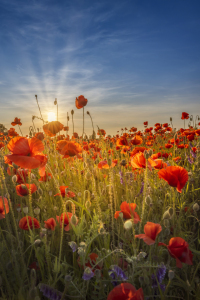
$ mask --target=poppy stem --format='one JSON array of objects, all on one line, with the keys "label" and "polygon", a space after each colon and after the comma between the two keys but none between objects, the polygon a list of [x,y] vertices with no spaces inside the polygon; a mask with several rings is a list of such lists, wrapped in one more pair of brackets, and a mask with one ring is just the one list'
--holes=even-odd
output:
[{"label": "poppy stem", "polygon": [[23,136],[21,129],[18,123],[18,126],[22,136]]},{"label": "poppy stem", "polygon": [[41,113],[40,107],[38,102],[37,95],[35,95],[37,104],[38,106],[41,117],[41,118],[44,124],[44,120]]}]

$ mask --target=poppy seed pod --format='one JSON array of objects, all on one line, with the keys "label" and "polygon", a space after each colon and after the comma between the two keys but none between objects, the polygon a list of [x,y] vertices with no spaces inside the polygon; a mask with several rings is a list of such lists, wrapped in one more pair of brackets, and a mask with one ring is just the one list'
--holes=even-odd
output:
[{"label": "poppy seed pod", "polygon": [[173,270],[169,270],[168,275],[170,281],[174,278],[175,274]]},{"label": "poppy seed pod", "polygon": [[170,219],[170,216],[169,211],[165,211],[167,212],[164,212],[163,217],[163,219]]},{"label": "poppy seed pod", "polygon": [[26,206],[23,208],[23,212],[26,214],[28,214],[28,206]]},{"label": "poppy seed pod", "polygon": [[40,207],[39,209],[38,207],[34,209],[34,213],[37,215],[41,214],[40,213]]},{"label": "poppy seed pod", "polygon": [[130,230],[132,228],[133,224],[131,220],[127,220],[124,224],[124,228],[127,230]]},{"label": "poppy seed pod", "polygon": [[77,219],[76,215],[73,215],[71,218],[71,223],[74,225],[78,224],[77,223]]},{"label": "poppy seed pod", "polygon": [[148,195],[145,199],[145,203],[148,205],[150,205],[152,202],[152,200],[150,196]]},{"label": "poppy seed pod", "polygon": [[15,174],[12,178],[13,183],[16,183],[17,181],[17,176]]},{"label": "poppy seed pod", "polygon": [[42,195],[43,193],[43,191],[39,186],[38,191],[39,195]]},{"label": "poppy seed pod", "polygon": [[195,212],[199,211],[199,207],[198,203],[196,203],[193,205],[193,209]]}]

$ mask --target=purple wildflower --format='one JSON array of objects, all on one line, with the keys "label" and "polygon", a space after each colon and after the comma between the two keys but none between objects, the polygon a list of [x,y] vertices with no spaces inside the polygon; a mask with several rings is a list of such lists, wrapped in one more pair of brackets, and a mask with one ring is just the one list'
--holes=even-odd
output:
[{"label": "purple wildflower", "polygon": [[140,191],[136,196],[137,197],[141,194],[143,193],[144,186],[144,182],[142,182],[142,185]]},{"label": "purple wildflower", "polygon": [[90,280],[94,275],[94,273],[91,268],[87,267],[84,271],[84,273],[82,277],[82,279],[86,280]]},{"label": "purple wildflower", "polygon": [[118,283],[114,280],[116,280],[120,281],[118,280],[126,281],[128,278],[125,274],[123,270],[118,266],[116,265],[112,265],[111,268],[108,273],[109,273],[109,276],[115,281],[112,281],[112,283],[115,287]]},{"label": "purple wildflower", "polygon": [[68,243],[74,253],[76,251],[78,247],[76,243],[73,241],[72,241]]},{"label": "purple wildflower", "polygon": [[172,165],[168,162],[170,161],[166,161],[167,166],[171,166]]},{"label": "purple wildflower", "polygon": [[62,293],[46,284],[40,283],[39,286],[40,291],[42,292],[44,296],[51,300],[60,300],[62,297]]},{"label": "purple wildflower", "polygon": [[191,149],[190,152],[194,159],[195,157],[196,159],[196,156],[195,151],[194,153]]},{"label": "purple wildflower", "polygon": [[192,164],[193,162],[190,157],[190,156],[186,154],[187,158],[189,163]]},{"label": "purple wildflower", "polygon": [[[163,284],[162,283],[162,282],[165,276],[166,272],[166,266],[163,264],[161,264],[161,265],[158,269],[155,276],[153,273],[151,277],[152,279],[152,288],[157,288],[158,286],[158,282],[162,291],[166,290],[165,289],[165,285]],[[157,277],[157,281],[156,279]]]}]

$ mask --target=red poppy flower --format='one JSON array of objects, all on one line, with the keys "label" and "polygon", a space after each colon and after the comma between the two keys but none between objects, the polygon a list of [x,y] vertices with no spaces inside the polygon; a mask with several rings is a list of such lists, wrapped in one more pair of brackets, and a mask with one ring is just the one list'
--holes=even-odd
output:
[{"label": "red poppy flower", "polygon": [[45,166],[47,162],[47,156],[40,152],[44,150],[44,146],[41,141],[34,137],[30,139],[29,139],[22,137],[14,137],[8,144],[8,148],[12,154],[4,156],[6,157],[11,161],[22,168],[33,169],[40,167],[41,168]]},{"label": "red poppy flower", "polygon": [[154,160],[157,164],[157,165],[153,167],[156,169],[160,169],[168,167],[166,166],[168,165],[164,162],[163,161],[162,159],[154,159]]},{"label": "red poppy flower", "polygon": [[136,224],[140,221],[140,217],[139,216],[135,211],[137,205],[134,203],[129,204],[125,200],[120,206],[121,211],[117,211],[115,213],[114,218],[118,219],[119,215],[120,212],[124,213],[123,214],[123,217],[126,219],[132,219],[132,218],[134,219],[134,223]]},{"label": "red poppy flower", "polygon": [[99,129],[97,133],[97,135],[101,135],[105,136],[106,134],[105,130],[103,129]]},{"label": "red poppy flower", "polygon": [[23,124],[19,121],[21,120],[16,117],[14,120],[15,121],[11,123],[12,126],[19,125],[21,126]]},{"label": "red poppy flower", "polygon": [[63,158],[65,158],[72,157],[76,155],[79,159],[80,158],[82,157],[78,154],[81,153],[82,153],[82,149],[80,145],[78,143],[74,142],[70,142],[65,140],[66,141],[61,141],[57,142],[57,149],[60,154],[64,155]]},{"label": "red poppy flower", "polygon": [[144,296],[142,288],[141,288],[137,290],[136,289],[132,284],[128,283],[121,283],[121,284],[116,286],[109,294],[107,298],[107,300],[144,300]]},{"label": "red poppy flower", "polygon": [[68,126],[64,126],[63,129],[65,131],[69,131],[69,127]]},{"label": "red poppy flower", "polygon": [[[66,213],[65,211],[64,216],[64,229],[65,231],[69,231],[71,228],[69,221],[71,221],[72,216],[73,214],[69,212]],[[60,222],[60,228],[62,228],[63,218],[63,212],[60,217],[58,216],[56,216],[56,218],[58,222],[59,224]],[[78,219],[77,217],[77,221],[76,226],[78,223]]]},{"label": "red poppy flower", "polygon": [[9,213],[9,209],[8,200],[4,197],[0,196],[0,220],[4,218],[5,218],[5,214]]},{"label": "red poppy flower", "polygon": [[[29,184],[21,184],[16,186],[16,191],[18,195],[22,197],[28,195],[29,193]],[[35,184],[31,184],[30,187],[31,185],[31,193],[32,195],[35,191],[36,193],[37,188]]]},{"label": "red poppy flower", "polygon": [[148,121],[147,121],[143,123],[145,125],[143,126],[148,126]]},{"label": "red poppy flower", "polygon": [[[137,168],[146,168],[146,160],[143,153],[141,152],[140,152],[136,154],[132,157],[131,162],[132,167]],[[151,158],[149,158],[148,161],[148,167],[151,171],[153,166],[154,167],[158,164]]]},{"label": "red poppy flower", "polygon": [[10,128],[8,131],[8,135],[9,137],[18,136],[19,135],[15,130],[14,128]]},{"label": "red poppy flower", "polygon": [[[96,263],[96,261],[98,257],[99,256],[95,253],[91,253],[90,255],[89,253],[89,258],[85,264],[85,266],[90,268],[92,269],[94,268],[93,267]],[[79,267],[83,267],[83,268],[85,267],[81,265],[81,261],[80,256],[77,260]],[[102,269],[102,266],[98,265],[93,269],[101,269]]]},{"label": "red poppy flower", "polygon": [[46,221],[44,221],[45,225],[44,226],[45,228],[50,229],[53,231],[54,231],[56,226],[56,222],[54,218],[50,218]]},{"label": "red poppy flower", "polygon": [[52,177],[52,174],[50,173],[45,172],[45,175],[40,177],[39,180],[41,182],[45,182],[49,181]]},{"label": "red poppy flower", "polygon": [[[22,218],[19,222],[19,227],[24,230],[29,230],[29,229],[30,226],[30,229],[33,229],[33,227],[36,229],[40,228],[40,227],[39,223],[37,219],[33,218],[30,216],[26,216]],[[29,223],[29,227],[28,228],[28,225]]]},{"label": "red poppy flower", "polygon": [[143,143],[143,139],[138,135],[135,136],[135,137],[131,139],[131,144],[134,145],[139,145]]},{"label": "red poppy flower", "polygon": [[82,95],[80,95],[77,99],[76,97],[75,104],[77,109],[80,109],[87,105],[88,100]]},{"label": "red poppy flower", "polygon": [[37,133],[33,136],[42,141],[44,138],[44,134],[41,132],[39,132]]},{"label": "red poppy flower", "polygon": [[56,196],[60,196],[61,195],[63,197],[67,196],[69,199],[69,197],[72,198],[76,196],[72,191],[67,191],[67,192],[66,194],[66,189],[68,189],[68,186],[60,186],[60,192],[62,193],[57,193],[57,194],[53,196],[55,197]]},{"label": "red poppy flower", "polygon": [[26,169],[17,169],[16,174],[17,178],[16,183],[17,183],[21,184],[26,183],[28,176],[28,170]]},{"label": "red poppy flower", "polygon": [[158,173],[159,178],[161,178],[165,180],[170,186],[175,187],[176,187],[177,191],[181,193],[183,188],[188,180],[188,172],[183,167],[175,166],[170,166],[164,169],[161,169]]},{"label": "red poppy flower", "polygon": [[178,268],[182,268],[182,263],[187,263],[185,264],[191,265],[193,264],[192,260],[193,256],[192,252],[189,250],[189,246],[187,242],[183,239],[179,237],[174,237],[170,239],[169,244],[170,245],[167,245],[163,243],[158,243],[158,246],[166,246],[171,256],[176,259],[176,265]]},{"label": "red poppy flower", "polygon": [[46,134],[51,137],[55,136],[55,135],[63,129],[64,125],[62,124],[58,121],[54,121],[50,122],[47,124],[43,126],[43,129],[45,133]]},{"label": "red poppy flower", "polygon": [[187,119],[189,119],[189,114],[185,112],[182,112],[182,117],[181,118],[182,120]]},{"label": "red poppy flower", "polygon": [[143,234],[135,235],[135,238],[143,239],[144,241],[147,245],[151,245],[155,243],[155,240],[157,236],[162,230],[162,228],[160,224],[153,223],[151,222],[146,222],[148,223],[144,226],[144,230],[145,234]]},{"label": "red poppy flower", "polygon": [[75,139],[79,138],[78,133],[74,132],[73,136]]},{"label": "red poppy flower", "polygon": [[125,136],[120,137],[118,140],[117,138],[116,146],[129,146],[129,144]]}]

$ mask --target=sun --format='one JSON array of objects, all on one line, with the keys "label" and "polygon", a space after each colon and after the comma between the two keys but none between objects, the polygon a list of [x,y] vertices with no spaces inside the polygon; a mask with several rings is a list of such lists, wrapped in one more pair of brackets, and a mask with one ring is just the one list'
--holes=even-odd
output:
[{"label": "sun", "polygon": [[56,116],[54,112],[48,112],[48,122],[55,121],[56,121]]}]

